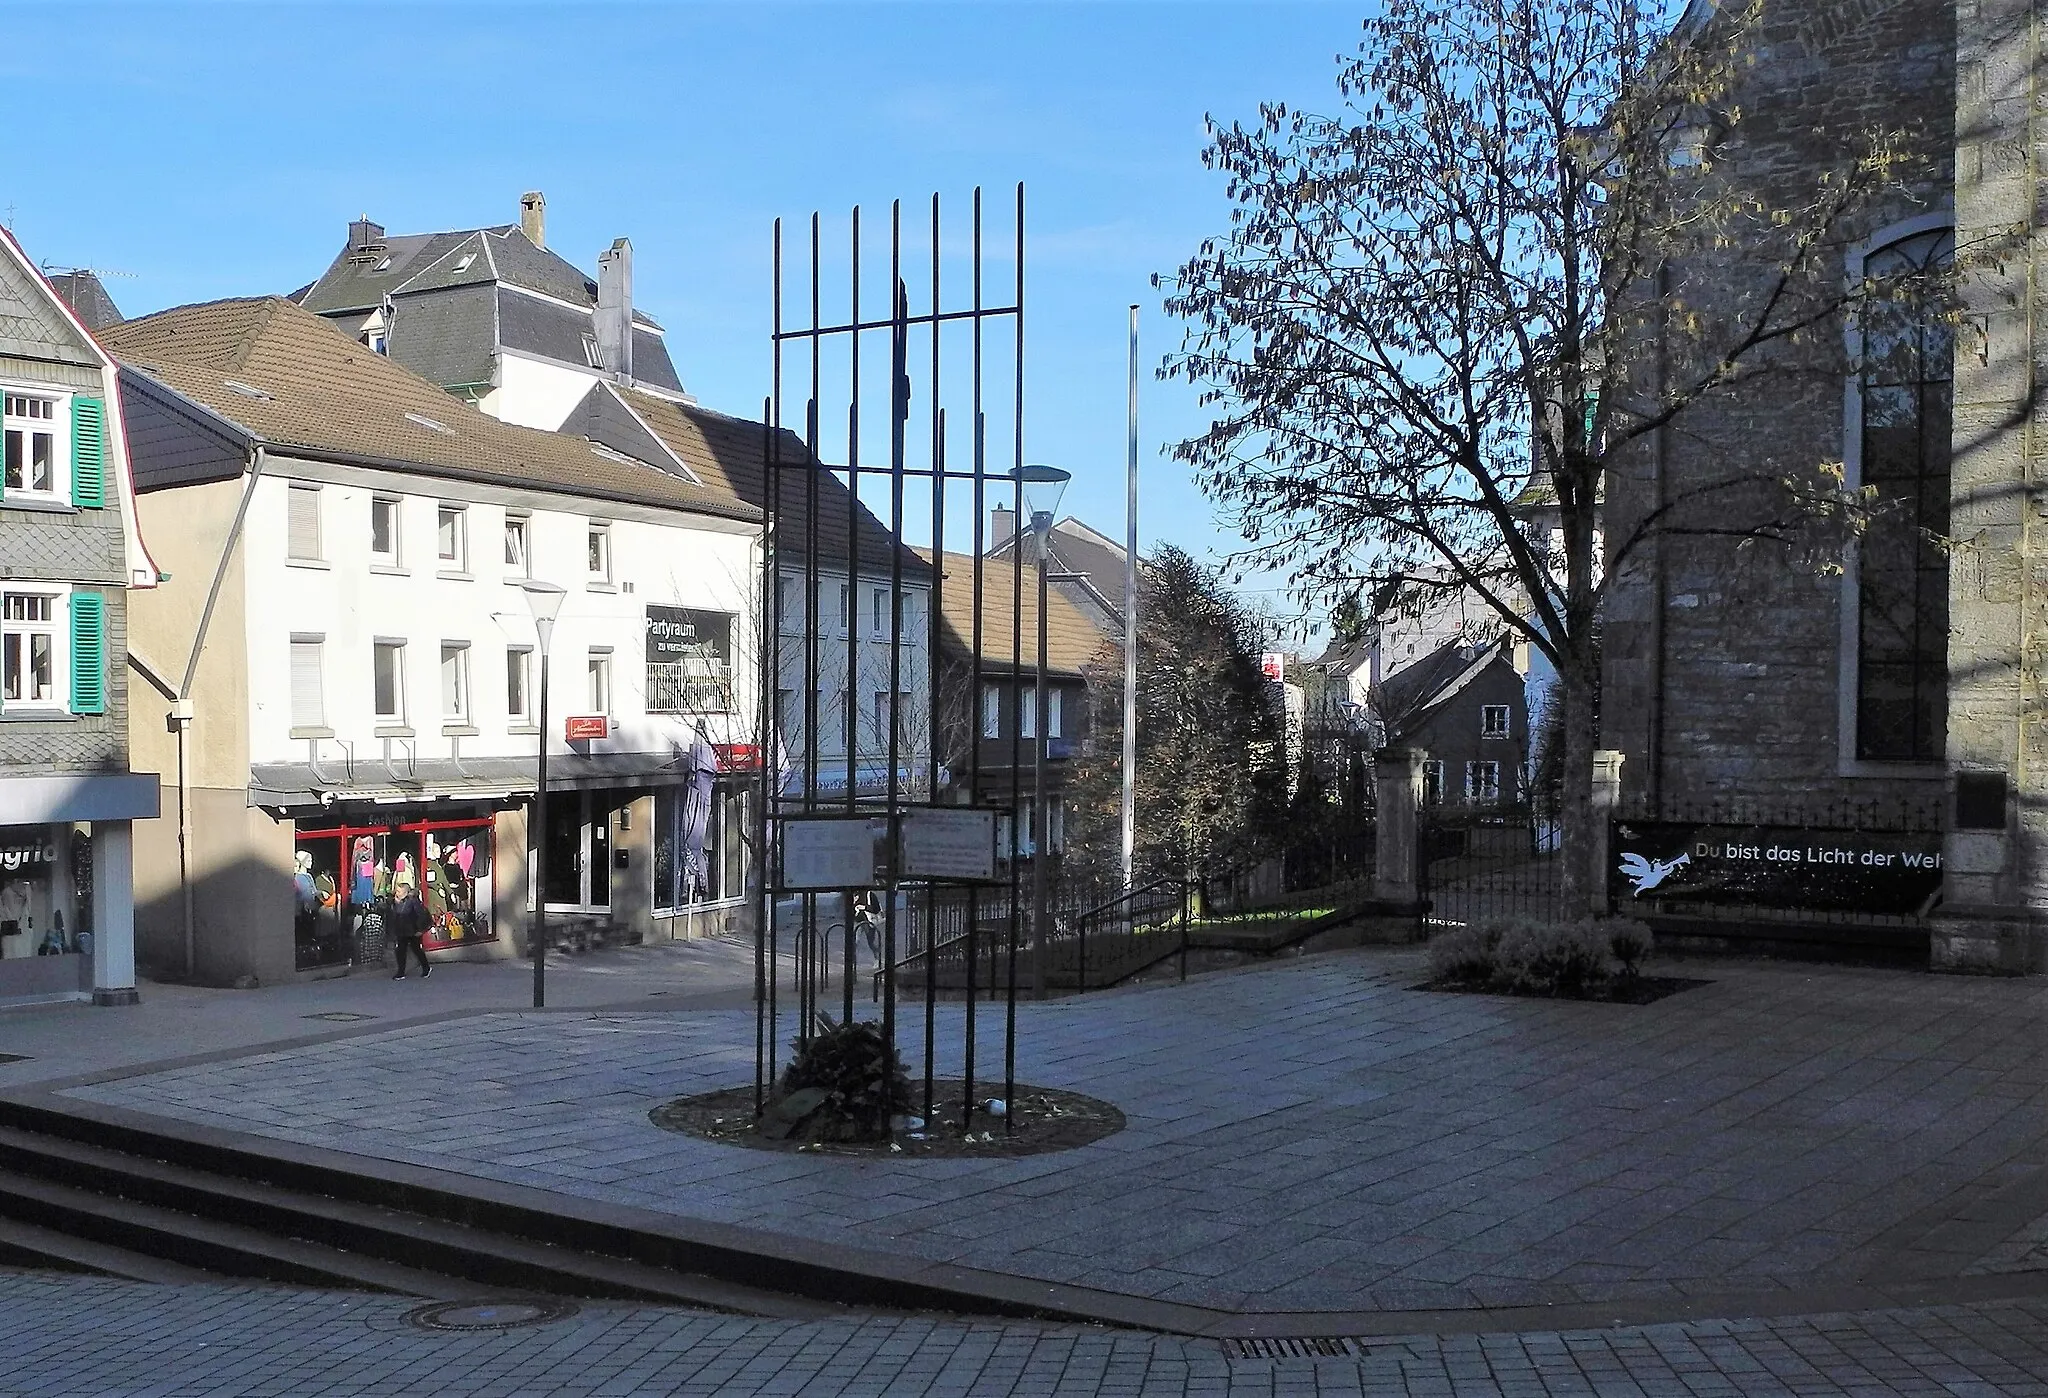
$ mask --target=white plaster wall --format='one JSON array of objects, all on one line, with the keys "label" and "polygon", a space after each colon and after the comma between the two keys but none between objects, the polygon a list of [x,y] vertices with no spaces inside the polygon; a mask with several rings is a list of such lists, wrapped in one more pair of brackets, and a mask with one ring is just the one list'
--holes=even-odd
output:
[{"label": "white plaster wall", "polygon": [[[323,635],[325,719],[337,739],[353,745],[358,765],[381,758],[372,693],[372,645],[377,637],[405,639],[407,715],[419,759],[470,757],[534,756],[536,736],[514,731],[507,712],[505,652],[509,646],[535,644],[535,628],[523,594],[502,562],[505,506],[477,500],[458,487],[430,495],[335,483],[320,485],[324,566],[307,567],[287,561],[287,477],[273,473],[258,483],[245,530],[251,763],[304,762],[308,741],[290,738],[289,644],[294,633]],[[587,712],[587,657],[592,646],[612,647],[613,736],[584,747],[584,751],[664,752],[693,738],[692,720],[645,713],[645,608],[651,604],[713,609],[733,614],[735,714],[706,723],[712,742],[748,742],[757,689],[753,617],[758,583],[755,537],[750,533],[611,517],[614,586],[587,581],[587,533],[590,521],[609,518],[595,505],[589,510],[535,508],[528,514],[533,576],[568,587],[553,638],[550,753],[564,753],[562,718]],[[471,736],[444,735],[439,665],[443,640],[470,643]],[[371,495],[401,496],[401,574],[373,572],[369,550]],[[444,501],[466,505],[469,564],[467,577],[443,575],[436,554],[437,506]],[[322,762],[340,759],[338,742],[323,741]]]},{"label": "white plaster wall", "polygon": [[595,371],[585,372],[566,366],[523,357],[511,352],[499,353],[499,384],[479,401],[480,410],[507,422],[554,432],[600,378]]}]

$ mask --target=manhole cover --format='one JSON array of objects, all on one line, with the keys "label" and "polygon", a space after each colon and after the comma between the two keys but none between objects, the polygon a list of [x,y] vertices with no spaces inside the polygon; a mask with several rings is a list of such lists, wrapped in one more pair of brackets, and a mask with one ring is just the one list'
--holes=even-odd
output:
[{"label": "manhole cover", "polygon": [[342,1011],[332,1011],[309,1014],[304,1018],[335,1022],[349,1022],[375,1019],[376,1015],[358,1012]]},{"label": "manhole cover", "polygon": [[419,1328],[436,1331],[494,1331],[546,1324],[576,1315],[578,1306],[565,1300],[545,1298],[520,1300],[443,1302],[418,1308],[408,1313],[405,1319]]}]

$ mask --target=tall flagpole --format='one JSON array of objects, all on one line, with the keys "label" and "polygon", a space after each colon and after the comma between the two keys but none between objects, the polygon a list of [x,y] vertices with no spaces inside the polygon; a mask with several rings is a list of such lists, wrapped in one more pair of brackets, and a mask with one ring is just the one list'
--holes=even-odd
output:
[{"label": "tall flagpole", "polygon": [[1124,598],[1124,627],[1125,633],[1121,821],[1123,882],[1127,891],[1132,887],[1134,874],[1135,832],[1135,774],[1137,743],[1137,637],[1138,615],[1137,584],[1139,463],[1138,413],[1138,351],[1139,305],[1129,306],[1129,347],[1126,556]]}]

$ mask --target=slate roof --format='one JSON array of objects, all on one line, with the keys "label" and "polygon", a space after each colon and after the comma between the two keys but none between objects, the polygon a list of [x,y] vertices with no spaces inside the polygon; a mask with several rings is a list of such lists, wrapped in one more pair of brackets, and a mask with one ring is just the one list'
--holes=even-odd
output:
[{"label": "slate roof", "polygon": [[[1080,610],[1054,590],[1048,589],[1046,618],[1048,671],[1065,677],[1084,678],[1088,666],[1112,639],[1094,627]],[[982,610],[983,624],[982,664],[985,671],[1003,674],[1011,669],[1016,597],[1013,592],[1020,579],[1016,565],[1005,559],[984,558]],[[941,621],[947,647],[958,654],[972,654],[974,605],[972,556],[948,552],[945,556],[940,594]],[[1022,571],[1022,665],[1025,670],[1036,668],[1038,615],[1035,568]],[[929,551],[916,550],[922,558],[931,559]]]},{"label": "slate roof", "polygon": [[[1124,546],[1077,519],[1068,517],[1053,525],[1050,541],[1049,564],[1052,570],[1086,575],[1083,584],[1103,608],[1121,622],[1124,609]],[[1006,558],[1014,556],[1018,535],[990,549],[990,557]]]},{"label": "slate roof", "polygon": [[88,330],[95,332],[121,322],[123,317],[98,276],[88,268],[46,275],[46,279]]},{"label": "slate roof", "polygon": [[[534,246],[516,224],[487,228],[383,237],[366,248],[345,246],[322,276],[289,299],[354,331],[390,296],[394,310],[389,353],[419,372],[448,387],[492,382],[495,352],[502,346],[537,354],[575,366],[586,366],[582,337],[593,329],[598,284],[557,252]],[[678,393],[684,391],[655,319],[635,309],[634,372],[636,379]],[[496,289],[487,303],[446,294],[458,288]],[[493,318],[481,322],[475,307],[489,304]],[[556,306],[521,291],[568,303]]]},{"label": "slate roof", "polygon": [[[765,513],[768,504],[766,450],[768,429],[760,423],[646,393],[598,383],[563,425],[562,431],[572,431],[662,465],[631,446],[651,433],[661,446],[714,489],[727,493]],[[783,462],[778,501],[780,540],[786,558],[801,558],[807,541],[804,461],[811,461],[817,482],[819,566],[844,571],[847,554],[849,490],[828,468],[809,455],[798,435],[785,429],[779,435]],[[863,504],[854,515],[860,548],[860,572],[864,577],[888,573],[891,548],[901,549],[906,580],[929,582],[930,571],[926,557],[894,540],[885,524]]]},{"label": "slate roof", "polygon": [[285,452],[429,475],[525,487],[745,520],[758,520],[761,512],[706,476],[692,483],[679,475],[601,454],[582,438],[503,423],[453,398],[432,382],[357,343],[322,317],[275,296],[186,305],[106,330],[103,342],[131,373],[139,373],[258,441]]},{"label": "slate roof", "polygon": [[1327,669],[1333,673],[1348,676],[1367,664],[1370,658],[1371,642],[1366,636],[1347,643],[1334,638],[1320,655],[1308,663],[1314,666]]},{"label": "slate roof", "polygon": [[1464,676],[1497,660],[1504,650],[1500,641],[1476,647],[1462,641],[1451,641],[1381,682],[1375,705],[1391,733],[1397,736],[1422,715],[1422,711],[1457,684]]}]

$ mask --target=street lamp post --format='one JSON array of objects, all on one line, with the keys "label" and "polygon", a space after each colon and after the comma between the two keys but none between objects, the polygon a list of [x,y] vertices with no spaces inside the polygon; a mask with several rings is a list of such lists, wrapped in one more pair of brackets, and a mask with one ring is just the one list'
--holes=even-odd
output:
[{"label": "street lamp post", "polygon": [[555,621],[566,591],[559,585],[528,579],[520,584],[536,625],[540,655],[536,797],[532,827],[529,831],[529,862],[535,890],[535,909],[532,940],[533,986],[533,1005],[537,1010],[545,1006],[546,898],[544,859],[548,802],[547,754],[549,714],[548,710],[551,642]]},{"label": "street lamp post", "polygon": [[1044,999],[1047,993],[1048,949],[1051,931],[1047,858],[1050,848],[1051,805],[1047,789],[1048,723],[1049,719],[1047,599],[1049,541],[1058,503],[1071,474],[1063,469],[1046,465],[1025,465],[1011,473],[1022,484],[1035,543],[1037,614],[1037,645],[1034,693],[1033,795],[1032,799],[1034,936],[1033,941],[1033,998]]}]

